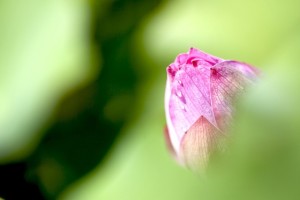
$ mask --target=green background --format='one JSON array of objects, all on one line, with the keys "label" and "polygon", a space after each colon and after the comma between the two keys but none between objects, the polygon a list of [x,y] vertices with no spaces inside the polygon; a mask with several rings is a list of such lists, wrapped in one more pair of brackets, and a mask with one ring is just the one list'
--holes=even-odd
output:
[{"label": "green background", "polygon": [[[254,0],[250,1],[228,0],[178,0],[170,1],[156,0],[152,1],[126,0],[42,0],[2,0],[0,6],[0,195],[5,199],[51,199],[72,200],[95,199],[112,200],[225,199],[299,199],[300,193],[300,80],[299,76],[300,34],[300,2],[295,0]],[[186,52],[191,46],[222,58],[243,61],[258,67],[262,72],[261,79],[238,104],[238,111],[227,154],[215,154],[205,173],[198,175],[176,164],[167,150],[163,135],[165,123],[163,98],[166,78],[165,69],[179,53]]]}]

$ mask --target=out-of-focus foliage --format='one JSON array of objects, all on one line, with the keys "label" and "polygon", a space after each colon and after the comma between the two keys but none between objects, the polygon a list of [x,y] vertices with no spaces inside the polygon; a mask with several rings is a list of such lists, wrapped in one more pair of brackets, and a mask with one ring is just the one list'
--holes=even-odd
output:
[{"label": "out-of-focus foliage", "polygon": [[[300,144],[299,108],[300,97],[298,91],[300,84],[298,55],[300,51],[300,14],[298,10],[300,4],[297,0],[261,1],[215,0],[211,1],[183,0],[163,2],[159,1],[119,0],[86,1],[30,0],[19,1],[9,0],[0,2],[0,163],[0,196],[9,199],[15,198],[48,199],[131,199],[174,199],[298,199],[300,174]],[[236,126],[233,130],[227,155],[215,155],[204,177],[200,177],[176,164],[167,151],[162,133],[164,124],[163,98],[165,82],[165,67],[181,52],[185,52],[192,46],[196,47],[219,57],[244,61],[262,69],[262,79],[240,104]]]},{"label": "out-of-focus foliage", "polygon": [[94,76],[94,72],[89,63],[90,52],[89,37],[89,8],[87,4],[80,0],[73,1],[47,0],[43,1],[35,0],[16,1],[16,0],[0,1],[0,102],[0,164],[0,177],[1,181],[0,196],[10,199],[17,199],[22,198],[37,199],[41,197],[37,189],[37,183],[29,182],[27,177],[29,160],[15,164],[11,163],[24,159],[34,152],[40,143],[44,130],[48,125],[54,112],[54,109],[63,96],[86,82]]},{"label": "out-of-focus foliage", "polygon": [[88,18],[87,14],[87,5],[78,0],[71,3],[66,1],[48,0],[42,2],[37,0],[19,1],[11,0],[13,1],[1,1],[0,6],[0,24],[1,28],[0,37],[0,107],[0,162],[5,162],[21,158],[28,155],[36,145],[40,137],[36,131],[41,128],[41,124],[45,122],[51,113],[57,102],[64,93],[88,78],[90,70],[86,65],[88,57],[88,41],[87,22]]},{"label": "out-of-focus foliage", "polygon": [[[16,59],[8,58],[6,62],[12,62],[3,69],[12,73],[3,75],[7,80],[3,79],[3,86],[1,102],[1,117],[3,125],[1,130],[2,142],[1,158],[2,164],[27,158],[22,162],[0,166],[1,180],[7,183],[0,189],[0,194],[7,198],[27,197],[37,199],[38,190],[32,184],[38,186],[45,199],[54,199],[69,184],[82,176],[99,164],[110,148],[124,123],[135,111],[136,100],[135,95],[138,80],[145,76],[135,66],[132,50],[133,34],[135,29],[145,15],[158,4],[158,1],[73,1],[47,1],[43,2],[27,1],[15,8],[16,2],[3,2],[3,10],[8,14],[3,17],[5,28],[3,35],[3,40],[7,39],[8,46],[14,47],[14,42],[18,48],[6,54],[20,58]],[[11,15],[16,19],[6,20]],[[12,192],[16,190],[23,191],[18,193]],[[98,73],[100,67],[102,73]],[[16,12],[17,7],[20,11]]]}]

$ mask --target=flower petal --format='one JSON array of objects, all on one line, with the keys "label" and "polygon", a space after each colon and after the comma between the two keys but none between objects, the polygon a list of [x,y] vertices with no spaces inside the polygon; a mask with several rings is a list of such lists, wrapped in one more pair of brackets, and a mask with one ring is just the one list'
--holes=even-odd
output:
[{"label": "flower petal", "polygon": [[209,86],[210,80],[210,69],[206,68],[195,68],[191,66],[187,65],[180,70],[179,70],[172,81],[167,81],[166,95],[165,99],[165,103],[167,119],[167,123],[169,130],[170,134],[170,138],[176,153],[178,153],[180,141],[186,131],[198,120],[200,116],[203,116],[210,121],[213,125],[217,125],[213,111],[211,105],[210,90]]},{"label": "flower petal", "polygon": [[223,59],[217,57],[204,52],[199,50],[195,48],[190,48],[189,53],[189,57],[194,58],[196,57],[197,58],[206,62],[211,63],[209,64],[214,65],[218,63],[223,61]]},{"label": "flower petal", "polygon": [[187,166],[197,171],[201,168],[203,168],[206,166],[210,153],[216,148],[220,147],[221,143],[218,143],[218,138],[222,133],[204,117],[202,115],[191,127],[186,133],[183,138],[181,144],[180,152],[179,157],[182,162]]},{"label": "flower petal", "polygon": [[249,79],[253,81],[257,80],[257,76],[258,77],[260,73],[258,69],[255,68],[248,64],[242,62],[231,60],[227,60],[229,61],[225,61],[225,62],[228,68],[230,65],[230,67],[235,69],[239,71],[245,76]]},{"label": "flower petal", "polygon": [[234,103],[238,97],[243,93],[245,89],[252,81],[256,76],[254,71],[248,65],[235,61],[225,61],[218,64],[211,68],[210,82],[211,100],[212,107],[218,126],[222,131],[226,130],[229,126],[232,120],[232,116],[234,112]]}]

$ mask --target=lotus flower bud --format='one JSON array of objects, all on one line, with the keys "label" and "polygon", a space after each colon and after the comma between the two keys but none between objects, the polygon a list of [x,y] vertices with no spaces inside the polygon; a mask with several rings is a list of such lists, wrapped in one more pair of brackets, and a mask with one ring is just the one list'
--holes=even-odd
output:
[{"label": "lotus flower bud", "polygon": [[207,163],[210,153],[218,148],[222,148],[221,140],[227,135],[228,130],[232,123],[235,110],[235,103],[238,98],[253,81],[257,78],[258,70],[247,64],[238,61],[226,60],[213,56],[191,47],[188,53],[179,54],[174,62],[167,67],[167,81],[165,95],[165,108],[167,125],[166,138],[170,148],[177,160],[188,167],[194,169],[202,168]]}]

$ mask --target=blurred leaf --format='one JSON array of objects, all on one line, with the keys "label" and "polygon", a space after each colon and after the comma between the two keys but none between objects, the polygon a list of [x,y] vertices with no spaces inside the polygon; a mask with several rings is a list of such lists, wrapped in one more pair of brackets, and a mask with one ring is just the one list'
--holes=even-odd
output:
[{"label": "blurred leaf", "polygon": [[84,175],[95,167],[107,154],[124,124],[131,118],[136,111],[136,97],[135,90],[138,85],[137,80],[137,73],[134,67],[134,61],[131,48],[133,34],[139,22],[151,9],[157,5],[158,1],[147,1],[143,2],[128,0],[126,1],[111,1],[95,3],[91,9],[93,15],[91,42],[98,48],[97,57],[101,57],[101,72],[92,83],[70,95],[64,100],[58,110],[57,121],[47,132],[37,149],[29,160],[31,178],[39,183],[45,194],[49,198],[55,198],[69,184]]},{"label": "blurred leaf", "polygon": [[73,1],[72,3],[68,1],[39,1],[35,0],[19,1],[11,0],[13,1],[1,1],[0,22],[1,29],[0,36],[0,98],[0,162],[2,163],[21,159],[28,155],[36,146],[41,136],[38,132],[49,118],[58,101],[64,93],[90,78],[90,70],[86,65],[88,56],[87,33],[82,27],[86,27],[87,14],[86,5],[80,1]]}]

